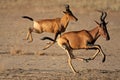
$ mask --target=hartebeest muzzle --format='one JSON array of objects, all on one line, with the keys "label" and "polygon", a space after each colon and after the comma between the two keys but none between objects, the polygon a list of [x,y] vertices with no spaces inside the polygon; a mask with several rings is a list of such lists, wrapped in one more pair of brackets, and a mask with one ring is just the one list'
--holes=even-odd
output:
[{"label": "hartebeest muzzle", "polygon": [[106,40],[110,40],[110,37],[108,33],[106,39]]}]

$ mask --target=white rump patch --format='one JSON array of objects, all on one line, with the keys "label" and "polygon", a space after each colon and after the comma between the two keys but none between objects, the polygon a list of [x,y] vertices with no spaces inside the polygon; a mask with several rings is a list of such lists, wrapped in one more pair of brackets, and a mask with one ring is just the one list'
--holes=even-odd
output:
[{"label": "white rump patch", "polygon": [[34,27],[36,30],[40,30],[40,26],[38,22],[34,21]]}]

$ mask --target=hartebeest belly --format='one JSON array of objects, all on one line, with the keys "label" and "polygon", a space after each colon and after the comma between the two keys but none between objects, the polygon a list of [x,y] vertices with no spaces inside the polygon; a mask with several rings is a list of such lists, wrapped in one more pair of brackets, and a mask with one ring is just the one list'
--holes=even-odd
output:
[{"label": "hartebeest belly", "polygon": [[[82,49],[86,48],[87,44],[92,42],[92,40],[93,40],[88,31],[84,30],[80,31],[74,31],[63,34],[58,40],[59,43],[59,41],[63,44],[67,44],[65,43],[69,44],[69,46],[73,49]],[[84,37],[84,41],[83,39]],[[85,35],[82,35],[83,34]]]},{"label": "hartebeest belly", "polygon": [[60,18],[55,18],[57,19],[49,19],[38,21],[34,21],[34,29],[39,31],[39,33],[45,32],[56,33],[58,32],[60,25],[59,21],[60,23]]}]

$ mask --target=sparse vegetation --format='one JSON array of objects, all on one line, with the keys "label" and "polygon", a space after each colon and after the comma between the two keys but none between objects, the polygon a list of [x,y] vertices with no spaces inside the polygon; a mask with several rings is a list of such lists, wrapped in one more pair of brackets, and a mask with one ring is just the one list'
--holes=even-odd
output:
[{"label": "sparse vegetation", "polygon": [[21,48],[20,48],[16,46],[12,47],[11,46],[10,53],[12,55],[19,55],[24,54]]}]

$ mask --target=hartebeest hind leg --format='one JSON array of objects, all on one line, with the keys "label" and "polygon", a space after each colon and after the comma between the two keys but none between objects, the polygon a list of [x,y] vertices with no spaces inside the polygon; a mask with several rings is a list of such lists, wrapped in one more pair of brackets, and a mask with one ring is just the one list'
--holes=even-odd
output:
[{"label": "hartebeest hind leg", "polygon": [[75,59],[75,57],[72,53],[72,51],[67,45],[63,45],[62,49],[63,48],[67,53],[68,57],[68,63],[70,67],[74,73],[78,73],[77,72],[75,69],[72,64],[72,59]]},{"label": "hartebeest hind leg", "polygon": [[28,42],[32,42],[33,40],[32,36],[33,28],[29,28],[26,38],[23,40],[28,40],[30,37],[30,41]]},{"label": "hartebeest hind leg", "polygon": [[66,48],[66,51],[68,55],[68,63],[70,67],[74,73],[78,73],[77,72],[73,66],[72,63],[72,59],[73,59],[70,54],[70,53]]},{"label": "hartebeest hind leg", "polygon": [[89,46],[89,49],[97,49],[96,53],[90,58],[87,59],[90,60],[94,60],[96,56],[97,56],[99,52],[102,54],[103,58],[102,62],[105,62],[106,58],[106,56],[100,46],[101,45],[92,45],[94,46]]}]

